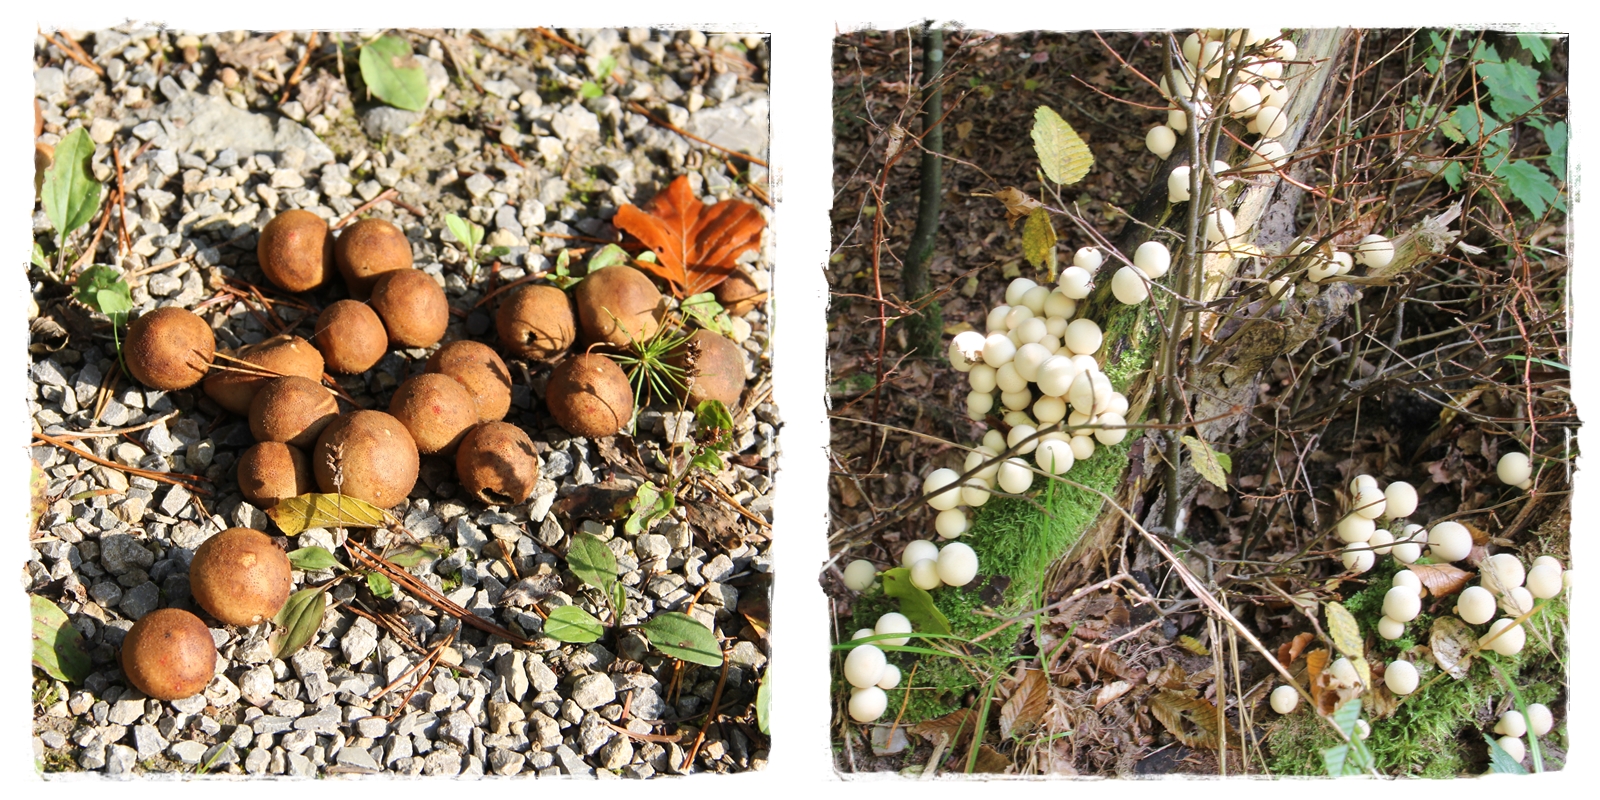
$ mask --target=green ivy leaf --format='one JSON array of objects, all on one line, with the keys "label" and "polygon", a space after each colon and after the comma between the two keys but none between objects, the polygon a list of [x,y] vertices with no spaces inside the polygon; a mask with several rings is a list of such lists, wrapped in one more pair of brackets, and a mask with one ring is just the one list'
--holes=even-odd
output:
[{"label": "green ivy leaf", "polygon": [[326,609],[326,590],[319,588],[306,588],[292,594],[273,620],[280,627],[270,637],[275,658],[285,659],[311,641],[320,628]]},{"label": "green ivy leaf", "polygon": [[895,567],[882,573],[885,595],[900,600],[900,611],[912,622],[914,630],[927,633],[953,634],[948,618],[935,606],[930,594],[911,583],[909,569],[905,567]]},{"label": "green ivy leaf", "polygon": [[377,597],[383,599],[391,598],[394,594],[392,582],[386,575],[376,572],[367,573],[366,580],[369,590]]},{"label": "green ivy leaf", "polygon": [[1196,437],[1186,435],[1181,438],[1188,450],[1195,469],[1205,480],[1227,491],[1227,474],[1231,465],[1231,459],[1226,467],[1222,464],[1221,455],[1202,440]]},{"label": "green ivy leaf", "polygon": [[1054,110],[1046,106],[1041,106],[1036,109],[1031,135],[1042,169],[1050,180],[1062,185],[1071,185],[1082,179],[1093,166],[1094,158],[1088,147],[1068,123]]},{"label": "green ivy leaf", "polygon": [[605,543],[592,534],[579,532],[572,540],[567,556],[568,565],[574,574],[587,585],[605,592],[617,579],[617,565],[615,554]]},{"label": "green ivy leaf", "polygon": [[415,60],[409,43],[401,37],[387,34],[361,47],[359,61],[362,77],[371,93],[385,103],[404,110],[421,111],[426,108],[430,100],[426,72]]},{"label": "green ivy leaf", "polygon": [[680,612],[669,612],[660,614],[643,624],[640,629],[657,649],[670,657],[710,667],[720,667],[723,662],[722,651],[714,633],[698,620]]},{"label": "green ivy leaf", "polygon": [[292,568],[309,571],[329,569],[341,566],[336,557],[328,550],[319,546],[309,546],[289,552],[287,556]]},{"label": "green ivy leaf", "polygon": [[90,164],[95,147],[85,128],[79,127],[62,138],[55,147],[53,164],[46,170],[41,190],[41,200],[47,217],[62,242],[70,234],[90,221],[99,207],[101,187],[94,179]]},{"label": "green ivy leaf", "polygon": [[563,642],[574,643],[590,643],[598,640],[604,634],[604,627],[595,617],[576,605],[564,605],[552,610],[544,625],[544,634]]},{"label": "green ivy leaf", "polygon": [[56,604],[41,596],[30,595],[30,611],[32,619],[33,664],[55,679],[72,683],[80,683],[92,672],[92,662],[84,647],[84,640],[80,631],[72,625],[67,615]]},{"label": "green ivy leaf", "polygon": [[1518,159],[1510,162],[1500,173],[1500,178],[1513,195],[1529,209],[1536,218],[1544,215],[1548,204],[1554,204],[1559,198],[1560,192],[1552,182],[1549,176],[1530,161]]}]

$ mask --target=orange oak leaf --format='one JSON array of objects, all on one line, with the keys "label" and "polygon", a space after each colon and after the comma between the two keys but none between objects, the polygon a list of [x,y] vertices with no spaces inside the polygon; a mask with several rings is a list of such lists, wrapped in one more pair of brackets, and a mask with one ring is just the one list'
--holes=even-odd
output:
[{"label": "orange oak leaf", "polygon": [[686,176],[679,176],[643,209],[630,204],[621,208],[613,218],[613,225],[626,232],[656,253],[658,263],[639,261],[636,265],[667,281],[676,297],[681,298],[708,291],[725,280],[736,268],[736,259],[745,252],[758,246],[765,222],[755,205],[737,200],[726,200],[708,207],[693,195]]}]

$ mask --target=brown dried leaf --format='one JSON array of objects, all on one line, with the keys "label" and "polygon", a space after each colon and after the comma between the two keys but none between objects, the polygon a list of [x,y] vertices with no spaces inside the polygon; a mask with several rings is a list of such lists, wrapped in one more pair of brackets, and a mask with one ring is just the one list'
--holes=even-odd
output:
[{"label": "brown dried leaf", "polygon": [[708,497],[703,502],[685,503],[687,520],[690,524],[727,549],[736,549],[742,545],[746,531],[743,519],[725,505],[724,501],[716,498]]},{"label": "brown dried leaf", "polygon": [[1132,684],[1124,680],[1120,680],[1105,685],[1095,694],[1094,709],[1098,711],[1107,704],[1116,700],[1124,695],[1132,688]]},{"label": "brown dried leaf", "polygon": [[1435,618],[1431,629],[1429,645],[1434,662],[1456,680],[1464,679],[1471,664],[1471,656],[1467,655],[1476,644],[1477,636],[1463,621],[1456,617],[1447,615]]},{"label": "brown dried leaf", "polygon": [[589,484],[578,487],[576,491],[557,501],[554,507],[558,514],[576,520],[592,519],[599,521],[608,521],[625,518],[630,512],[629,503],[636,495],[637,487],[611,481],[603,483]]},{"label": "brown dried leaf", "polygon": [[969,736],[977,723],[977,710],[969,708],[962,708],[940,717],[922,722],[909,728],[910,732],[936,743],[942,737],[947,737],[952,751],[963,736]]},{"label": "brown dried leaf", "polygon": [[1084,649],[1088,659],[1094,666],[1098,674],[1102,679],[1108,674],[1124,680],[1137,681],[1143,677],[1144,670],[1137,668],[1130,668],[1120,654],[1097,646],[1091,646]]},{"label": "brown dried leaf", "polygon": [[1459,592],[1465,588],[1472,574],[1448,562],[1438,564],[1418,564],[1410,566],[1409,570],[1416,575],[1423,586],[1434,597],[1441,597]]},{"label": "brown dried leaf", "polygon": [[1015,187],[1007,187],[1001,191],[994,193],[993,197],[1000,200],[1005,206],[1008,225],[1014,226],[1016,220],[1027,217],[1033,209],[1042,205],[1039,201],[1029,196]]},{"label": "brown dried leaf", "polygon": [[736,269],[736,259],[745,252],[759,246],[765,220],[754,205],[740,200],[725,200],[708,207],[694,196],[686,176],[680,175],[642,209],[630,204],[621,208],[613,218],[612,224],[637,239],[656,253],[658,263],[640,261],[635,264],[668,282],[675,296],[682,298],[710,290],[723,281]]},{"label": "brown dried leaf", "polygon": [[1280,663],[1287,667],[1299,658],[1314,638],[1311,632],[1302,632],[1280,647],[1279,656]]},{"label": "brown dried leaf", "polygon": [[1016,735],[1026,734],[1039,724],[1048,706],[1049,696],[1049,684],[1043,670],[1028,669],[1002,707],[999,719],[1000,731],[1003,739],[1009,739]]},{"label": "brown dried leaf", "polygon": [[287,48],[285,43],[276,37],[263,37],[250,38],[236,44],[224,41],[217,44],[215,48],[216,56],[220,62],[245,70],[253,70],[262,67],[275,60],[281,67],[287,60]]},{"label": "brown dried leaf", "polygon": [[1218,718],[1216,706],[1207,700],[1164,689],[1150,698],[1149,709],[1158,721],[1183,744],[1194,749],[1215,749],[1219,741]]},{"label": "brown dried leaf", "polygon": [[1012,761],[989,745],[982,745],[979,750],[974,769],[974,773],[985,774],[1003,774],[1009,771],[1012,765]]},{"label": "brown dried leaf", "polygon": [[1307,673],[1309,681],[1314,683],[1330,661],[1331,655],[1328,650],[1320,648],[1307,654]]}]

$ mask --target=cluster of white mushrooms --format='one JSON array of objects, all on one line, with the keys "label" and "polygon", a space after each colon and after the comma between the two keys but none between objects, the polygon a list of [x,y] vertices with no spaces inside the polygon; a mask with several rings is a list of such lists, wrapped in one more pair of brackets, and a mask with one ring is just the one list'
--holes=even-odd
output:
[{"label": "cluster of white mushrooms", "polygon": [[1522,737],[1531,732],[1535,737],[1547,735],[1554,728],[1554,719],[1551,710],[1543,704],[1534,703],[1527,705],[1525,714],[1513,708],[1501,715],[1493,728],[1493,732],[1500,735],[1496,743],[1519,763],[1526,756],[1526,746]]},{"label": "cluster of white mushrooms", "polygon": [[[1392,528],[1415,511],[1418,501],[1417,491],[1409,483],[1397,481],[1382,489],[1374,477],[1363,474],[1355,477],[1349,485],[1350,495],[1349,510],[1336,527],[1337,537],[1346,545],[1338,557],[1346,570],[1359,574],[1371,570],[1378,555],[1391,555],[1402,563],[1411,564],[1421,557],[1423,545],[1431,541],[1420,525],[1406,524],[1398,534],[1376,527],[1379,520],[1390,520]],[[1464,550],[1448,559],[1453,561],[1466,557]],[[1465,546],[1470,550],[1471,539],[1468,533]],[[1459,544],[1452,539],[1450,545]]]}]

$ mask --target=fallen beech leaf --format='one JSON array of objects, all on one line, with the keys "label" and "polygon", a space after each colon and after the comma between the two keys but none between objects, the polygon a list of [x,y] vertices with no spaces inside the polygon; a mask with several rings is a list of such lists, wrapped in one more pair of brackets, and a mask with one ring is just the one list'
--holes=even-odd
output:
[{"label": "fallen beech leaf", "polygon": [[1004,774],[1012,765],[1012,761],[989,745],[983,745],[979,750],[973,772],[983,774]]},{"label": "fallen beech leaf", "polygon": [[1459,592],[1464,589],[1473,574],[1451,564],[1441,563],[1442,564],[1413,565],[1408,568],[1433,597],[1441,597]]},{"label": "fallen beech leaf", "polygon": [[1284,644],[1280,649],[1279,657],[1280,663],[1287,666],[1299,658],[1306,648],[1312,641],[1314,637],[1310,632],[1303,632],[1296,635],[1292,641]]},{"label": "fallen beech leaf", "polygon": [[1003,203],[1006,209],[1007,223],[1014,228],[1016,220],[1028,217],[1033,209],[1041,207],[1041,202],[1027,195],[1015,187],[1008,187],[991,195]]},{"label": "fallen beech leaf", "polygon": [[977,713],[975,709],[963,708],[937,718],[925,721],[911,727],[910,732],[925,738],[931,742],[937,742],[940,737],[948,737],[952,751],[963,736],[968,735],[973,731],[977,721]]},{"label": "fallen beech leaf", "polygon": [[613,225],[633,236],[656,253],[659,263],[637,261],[636,265],[667,281],[676,297],[681,298],[708,291],[725,280],[736,268],[736,259],[746,251],[758,246],[765,221],[755,206],[740,200],[727,200],[708,207],[693,195],[686,176],[680,176],[653,198],[645,210],[627,204],[614,215]]},{"label": "fallen beech leaf", "polygon": [[1128,692],[1133,686],[1127,681],[1120,680],[1105,685],[1095,694],[1094,707],[1098,712],[1107,704],[1116,700]]},{"label": "fallen beech leaf", "polygon": [[1149,708],[1158,721],[1183,744],[1194,749],[1215,749],[1219,742],[1219,731],[1217,725],[1217,710],[1214,704],[1204,699],[1169,690],[1161,690],[1150,699]]},{"label": "fallen beech leaf", "polygon": [[1471,656],[1467,655],[1476,644],[1478,636],[1462,621],[1454,616],[1440,616],[1435,619],[1431,628],[1429,645],[1434,662],[1456,680],[1464,679],[1471,662]]},{"label": "fallen beech leaf", "polygon": [[999,723],[1002,738],[1009,739],[1014,735],[1027,733],[1039,725],[1048,706],[1049,696],[1049,686],[1043,670],[1030,669],[1024,671],[1022,678],[1001,709]]}]

